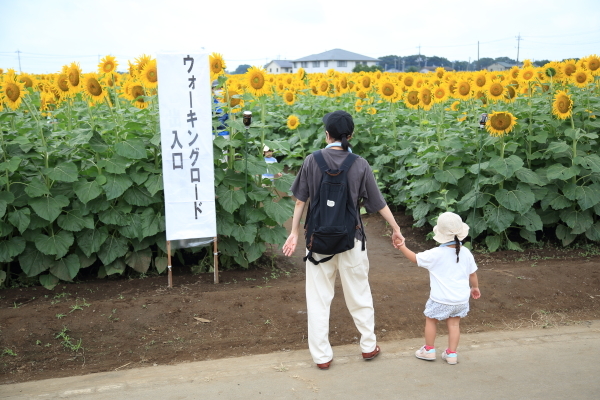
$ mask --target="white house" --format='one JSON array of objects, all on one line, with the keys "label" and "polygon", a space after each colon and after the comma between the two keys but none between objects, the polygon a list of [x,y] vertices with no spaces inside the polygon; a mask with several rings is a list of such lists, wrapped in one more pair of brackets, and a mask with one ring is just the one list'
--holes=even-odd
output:
[{"label": "white house", "polygon": [[352,69],[358,65],[374,66],[381,60],[340,49],[334,49],[325,52],[308,56],[294,60],[292,62],[294,70],[296,70],[301,67],[308,73],[315,73],[319,72],[324,73],[331,69],[342,72],[352,72]]},{"label": "white house", "polygon": [[509,69],[513,67],[515,65],[504,62],[496,62],[487,67],[487,70],[490,71],[504,71]]},{"label": "white house", "polygon": [[265,66],[265,70],[269,73],[273,74],[288,73],[292,73],[294,68],[292,62],[288,60],[273,60]]}]

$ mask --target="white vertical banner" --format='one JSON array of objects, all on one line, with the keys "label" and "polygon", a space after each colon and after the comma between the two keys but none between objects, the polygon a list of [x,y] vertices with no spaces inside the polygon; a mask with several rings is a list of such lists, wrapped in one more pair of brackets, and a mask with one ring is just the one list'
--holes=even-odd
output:
[{"label": "white vertical banner", "polygon": [[217,236],[216,223],[212,131],[212,100],[208,54],[175,54],[166,53],[157,55],[157,68],[160,85],[158,98],[159,102],[166,223],[166,237],[168,241],[175,240],[213,237]]}]

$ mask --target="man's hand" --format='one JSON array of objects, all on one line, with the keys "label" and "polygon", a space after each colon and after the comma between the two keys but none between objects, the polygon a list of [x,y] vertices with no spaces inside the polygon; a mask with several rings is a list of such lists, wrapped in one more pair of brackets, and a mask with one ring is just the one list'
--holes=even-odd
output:
[{"label": "man's hand", "polygon": [[392,245],[397,249],[399,249],[405,243],[405,239],[399,230],[394,230],[392,236]]},{"label": "man's hand", "polygon": [[288,237],[282,249],[285,256],[291,256],[294,252],[296,248],[297,244],[298,237],[297,234],[291,233]]}]

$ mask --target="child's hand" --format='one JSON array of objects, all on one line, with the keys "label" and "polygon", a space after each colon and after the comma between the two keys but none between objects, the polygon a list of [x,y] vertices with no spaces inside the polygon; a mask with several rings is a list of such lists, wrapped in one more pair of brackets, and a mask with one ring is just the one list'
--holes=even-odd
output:
[{"label": "child's hand", "polygon": [[475,287],[476,288],[471,288],[471,294],[474,299],[479,299],[481,295],[479,288]]}]

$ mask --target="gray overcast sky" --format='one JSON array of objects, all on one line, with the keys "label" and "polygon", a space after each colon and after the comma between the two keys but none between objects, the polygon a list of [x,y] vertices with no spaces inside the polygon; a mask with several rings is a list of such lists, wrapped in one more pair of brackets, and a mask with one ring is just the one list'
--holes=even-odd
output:
[{"label": "gray overcast sky", "polygon": [[215,1],[165,0],[0,0],[0,68],[13,68],[19,71],[18,49],[23,73],[50,73],[59,71],[62,66],[73,61],[79,62],[85,72],[96,71],[99,58],[109,54],[116,56],[122,71],[126,70],[127,62],[145,53],[153,56],[162,51],[190,52],[204,50],[223,54],[229,70],[234,70],[239,64],[262,65],[274,58],[294,59],[336,48],[376,57],[395,54],[401,56],[417,54],[421,45],[421,54],[441,56],[453,60],[477,59],[477,42],[480,41],[480,57],[517,56],[517,35],[521,35],[519,58],[560,60],[600,53],[600,8],[597,0],[487,0],[386,2],[347,0],[301,0],[293,2],[278,0]]}]

